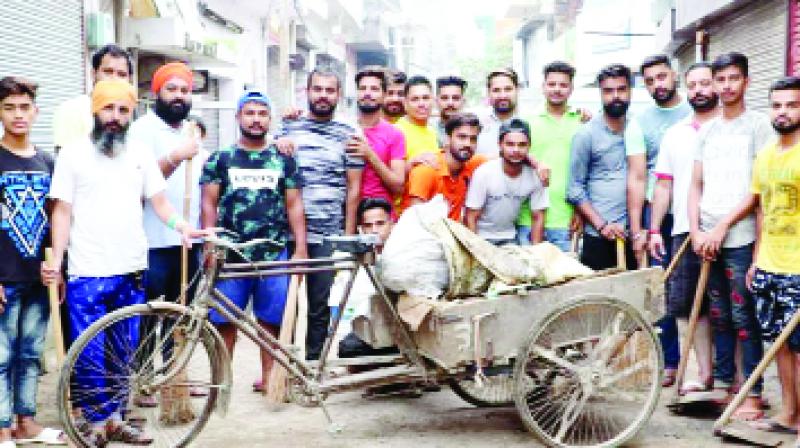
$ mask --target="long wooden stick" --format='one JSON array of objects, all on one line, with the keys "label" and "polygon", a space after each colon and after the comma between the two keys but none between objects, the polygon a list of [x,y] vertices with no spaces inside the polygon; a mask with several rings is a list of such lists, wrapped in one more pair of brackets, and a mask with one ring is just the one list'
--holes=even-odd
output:
[{"label": "long wooden stick", "polygon": [[580,234],[582,234],[576,230],[572,234],[571,238],[570,251],[577,254],[578,252]]},{"label": "long wooden stick", "polygon": [[616,241],[617,266],[620,269],[626,270],[627,266],[626,259],[625,242],[624,238],[617,238]]},{"label": "long wooden stick", "polygon": [[[65,356],[65,346],[63,337],[60,310],[60,303],[58,293],[58,285],[52,282],[48,287],[48,293],[50,312],[52,323],[53,336],[56,348],[57,361],[60,367],[63,363]],[[53,252],[51,247],[45,248],[45,261],[48,266],[51,265],[53,258]]]},{"label": "long wooden stick", "polygon": [[[292,274],[288,290],[284,311],[280,329],[279,338],[281,344],[287,346],[291,344],[294,333],[294,327],[297,316],[297,311],[298,293],[301,281],[301,276]],[[278,362],[273,362],[270,372],[264,372],[263,377],[268,378],[268,386],[264,390],[268,400],[272,402],[280,403],[286,401],[286,371]]]},{"label": "long wooden stick", "polygon": [[711,262],[704,260],[702,264],[690,315],[686,339],[681,348],[681,354],[675,380],[675,400],[679,397],[684,378],[690,351],[693,346],[696,329],[701,307],[704,299],[704,295],[710,271]]},{"label": "long wooden stick", "polygon": [[743,385],[740,387],[739,391],[725,409],[721,416],[717,420],[714,424],[713,428],[715,432],[721,430],[724,426],[728,424],[734,412],[741,404],[747,396],[755,384],[775,357],[778,351],[800,323],[800,311],[796,311],[774,342],[764,355],[759,363]]},{"label": "long wooden stick", "polygon": [[680,247],[677,253],[673,257],[670,263],[664,273],[663,278],[665,282],[672,273],[677,265],[678,262],[683,255],[687,248],[691,243],[691,238],[687,237],[683,244]]},{"label": "long wooden stick", "polygon": [[[165,424],[186,423],[194,419],[195,415],[190,402],[190,390],[184,386],[179,387],[169,384],[162,390],[161,399],[161,412],[160,419]],[[191,204],[193,188],[193,162],[191,158],[186,161],[184,168],[184,193],[182,214],[184,221],[188,223],[191,215]],[[187,302],[189,253],[187,247],[182,244],[181,249],[180,286],[179,303],[184,306]],[[173,350],[176,354],[183,350],[186,343],[181,333],[175,330],[173,336],[174,346]],[[188,376],[185,369],[177,373],[171,383],[188,384]],[[199,140],[199,133],[196,125],[191,122],[187,122],[190,139]]]}]

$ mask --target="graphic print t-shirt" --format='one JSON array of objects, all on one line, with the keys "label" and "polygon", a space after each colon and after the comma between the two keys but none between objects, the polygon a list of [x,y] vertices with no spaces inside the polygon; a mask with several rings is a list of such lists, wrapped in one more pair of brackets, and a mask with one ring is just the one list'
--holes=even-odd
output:
[{"label": "graphic print t-shirt", "polygon": [[[214,152],[205,164],[200,180],[200,184],[220,184],[217,225],[226,229],[238,233],[242,242],[257,238],[268,238],[285,246],[289,233],[289,228],[286,210],[285,195],[286,189],[300,189],[300,176],[294,159],[280,154],[274,146],[260,151],[248,151],[234,146]],[[252,262],[275,260],[282,249],[264,244],[243,250],[244,255]]]},{"label": "graphic print t-shirt", "polygon": [[43,257],[43,249],[49,230],[49,222],[45,207],[46,200],[50,187],[54,161],[50,155],[39,150],[31,157],[20,157],[0,145],[0,259],[0,282],[21,281],[38,281],[40,264]]}]

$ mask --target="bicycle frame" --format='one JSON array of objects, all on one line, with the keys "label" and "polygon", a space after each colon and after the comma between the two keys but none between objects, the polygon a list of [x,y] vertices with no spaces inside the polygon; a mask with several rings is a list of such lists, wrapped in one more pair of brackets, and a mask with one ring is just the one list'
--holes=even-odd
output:
[{"label": "bicycle frame", "polygon": [[219,247],[215,249],[218,261],[207,268],[208,290],[200,295],[194,304],[205,319],[210,309],[214,309],[261,348],[266,351],[294,378],[299,379],[311,394],[318,394],[323,380],[323,373],[334,336],[344,313],[339,313],[333,321],[328,335],[323,346],[316,372],[309,362],[299,358],[290,347],[285,346],[273,335],[261,327],[255,319],[246,313],[215,287],[218,280],[241,278],[256,278],[283,275],[297,275],[314,273],[348,271],[350,272],[339,307],[340,311],[345,309],[359,268],[364,268],[376,290],[388,308],[399,331],[401,340],[397,344],[410,362],[423,368],[422,360],[417,351],[416,346],[408,330],[402,323],[391,300],[378,280],[372,267],[375,257],[374,252],[351,254],[346,257],[330,257],[326,258],[246,263],[224,263],[227,250]]}]

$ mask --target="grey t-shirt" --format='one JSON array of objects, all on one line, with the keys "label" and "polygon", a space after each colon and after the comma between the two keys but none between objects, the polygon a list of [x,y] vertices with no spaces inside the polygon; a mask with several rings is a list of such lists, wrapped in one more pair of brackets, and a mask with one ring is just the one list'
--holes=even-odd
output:
[{"label": "grey t-shirt", "polygon": [[549,204],[547,190],[542,184],[537,174],[528,166],[524,166],[522,172],[516,177],[509,177],[503,170],[503,160],[498,158],[486,162],[476,169],[470,182],[465,203],[466,209],[483,209],[477,224],[477,233],[482,237],[489,240],[502,240],[513,239],[516,234],[515,223],[519,214],[521,203],[530,198],[531,210],[545,210]]},{"label": "grey t-shirt", "polygon": [[[569,177],[567,189],[567,201],[576,206],[588,201],[605,222],[627,225],[627,167],[626,152],[622,132],[616,133],[609,128],[602,113],[598,113],[587,123],[577,131],[572,140]],[[587,221],[584,225],[585,233],[597,237],[598,231]],[[629,117],[626,121],[626,128],[630,121]]]},{"label": "grey t-shirt", "polygon": [[[734,120],[728,120],[718,117],[707,123],[700,132],[695,160],[702,162],[703,176],[703,190],[700,202],[700,227],[702,231],[709,231],[739,204],[749,192],[753,163],[757,152],[766,146],[775,135],[767,116],[759,112],[748,110]],[[755,216],[750,215],[730,228],[722,247],[729,248],[740,247],[752,243],[756,236]]]}]

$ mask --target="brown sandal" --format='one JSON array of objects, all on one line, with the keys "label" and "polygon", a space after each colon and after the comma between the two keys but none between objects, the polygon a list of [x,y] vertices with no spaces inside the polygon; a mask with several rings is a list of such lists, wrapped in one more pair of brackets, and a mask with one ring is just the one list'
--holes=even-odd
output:
[{"label": "brown sandal", "polygon": [[153,438],[146,435],[143,430],[129,424],[124,423],[107,429],[107,437],[109,442],[119,442],[132,445],[141,446],[146,446],[151,444],[154,440]]}]

